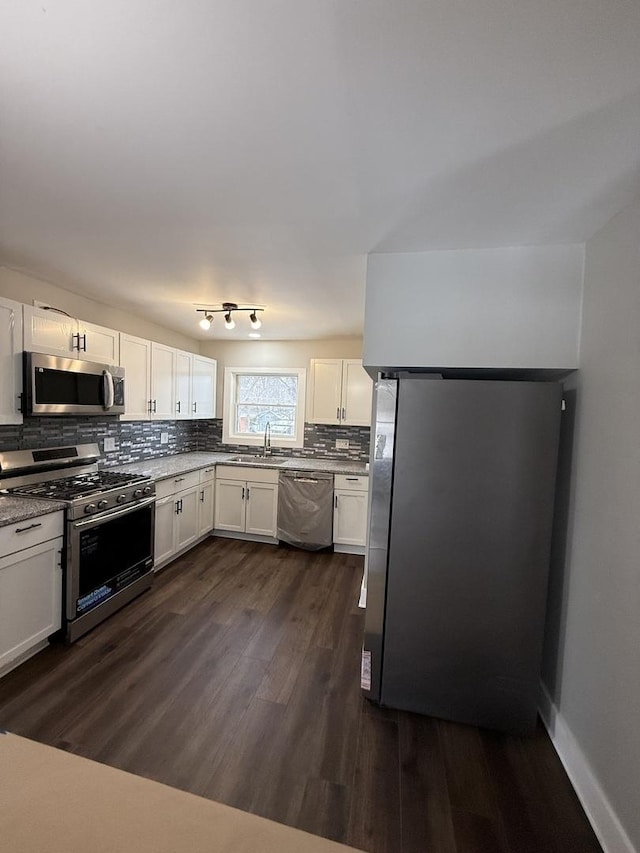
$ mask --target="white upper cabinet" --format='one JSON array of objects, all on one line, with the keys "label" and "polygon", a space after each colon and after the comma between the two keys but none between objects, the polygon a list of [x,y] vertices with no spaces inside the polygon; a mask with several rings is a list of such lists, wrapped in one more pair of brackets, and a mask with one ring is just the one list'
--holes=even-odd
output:
[{"label": "white upper cabinet", "polygon": [[80,349],[77,357],[88,360],[117,366],[120,362],[120,333],[114,330],[97,325],[78,321],[78,329]]},{"label": "white upper cabinet", "polygon": [[78,349],[78,337],[77,320],[59,312],[25,305],[24,310],[24,350],[39,352],[55,355],[77,357]]},{"label": "white upper cabinet", "polygon": [[362,361],[355,359],[311,359],[307,420],[311,423],[341,425],[369,426],[371,422],[371,414],[373,382],[362,366]]},{"label": "white upper cabinet", "polygon": [[176,351],[176,410],[175,417],[178,419],[189,419],[193,417],[192,412],[193,365],[194,363],[194,354],[182,351]]},{"label": "white upper cabinet", "polygon": [[170,420],[176,418],[176,359],[177,351],[173,348],[152,341],[151,348],[151,420]]},{"label": "white upper cabinet", "polygon": [[46,309],[24,305],[24,350],[70,357],[116,365],[120,362],[120,333],[109,328],[81,321],[51,309]]},{"label": "white upper cabinet", "polygon": [[362,366],[362,361],[354,359],[344,359],[342,366],[342,385],[341,422],[348,425],[361,426],[370,426],[372,417],[372,404],[373,382],[369,375]]},{"label": "white upper cabinet", "polygon": [[150,419],[151,401],[151,341],[122,333],[121,337],[120,358],[120,364],[125,370],[125,413],[121,416],[122,420],[146,420]]},{"label": "white upper cabinet", "polygon": [[311,359],[309,394],[309,403],[307,417],[308,423],[335,424],[340,423],[342,386],[342,359]]},{"label": "white upper cabinet", "polygon": [[0,297],[0,424],[17,424],[22,423],[23,419],[21,412],[20,399],[22,388],[22,351],[23,325],[22,304]]},{"label": "white upper cabinet", "polygon": [[193,376],[191,406],[191,419],[215,418],[216,408],[216,386],[217,364],[215,360],[194,354],[193,359]]}]

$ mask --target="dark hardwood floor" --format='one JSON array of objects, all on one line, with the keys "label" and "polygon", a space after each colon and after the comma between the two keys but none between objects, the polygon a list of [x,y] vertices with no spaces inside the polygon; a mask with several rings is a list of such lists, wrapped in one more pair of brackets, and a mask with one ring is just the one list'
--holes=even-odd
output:
[{"label": "dark hardwood floor", "polygon": [[518,738],[372,706],[361,698],[358,679],[364,616],[357,603],[363,561],[360,557],[305,552],[232,540],[211,539],[171,565],[156,578],[155,588],[71,647],[52,646],[0,681],[0,728],[376,853],[596,853],[601,850],[543,728],[530,738]]}]

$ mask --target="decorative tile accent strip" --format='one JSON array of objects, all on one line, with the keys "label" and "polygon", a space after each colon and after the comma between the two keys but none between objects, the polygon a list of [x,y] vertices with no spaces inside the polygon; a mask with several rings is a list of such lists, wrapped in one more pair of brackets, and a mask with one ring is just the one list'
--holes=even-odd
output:
[{"label": "decorative tile accent strip", "polygon": [[[369,460],[370,427],[354,427],[310,424],[306,423],[304,429],[304,448],[277,448],[273,451],[280,455],[302,458],[310,457],[340,459],[365,462]],[[198,432],[198,449],[203,451],[241,453],[253,453],[257,451],[256,446],[223,444],[222,439],[222,419],[196,421]],[[345,439],[349,441],[349,449],[343,450],[335,448],[336,439]]]}]

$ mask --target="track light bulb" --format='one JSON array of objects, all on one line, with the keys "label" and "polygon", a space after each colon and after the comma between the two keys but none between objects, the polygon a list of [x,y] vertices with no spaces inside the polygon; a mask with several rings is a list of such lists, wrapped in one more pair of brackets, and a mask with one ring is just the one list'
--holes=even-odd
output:
[{"label": "track light bulb", "polygon": [[251,328],[255,330],[259,329],[262,325],[260,320],[257,316],[255,310],[249,316]]},{"label": "track light bulb", "polygon": [[213,320],[213,315],[206,313],[200,321],[199,324],[202,329],[206,331],[209,329]]},{"label": "track light bulb", "polygon": [[231,311],[230,311],[225,314],[225,327],[227,330],[231,330],[235,328],[235,323],[232,318]]}]

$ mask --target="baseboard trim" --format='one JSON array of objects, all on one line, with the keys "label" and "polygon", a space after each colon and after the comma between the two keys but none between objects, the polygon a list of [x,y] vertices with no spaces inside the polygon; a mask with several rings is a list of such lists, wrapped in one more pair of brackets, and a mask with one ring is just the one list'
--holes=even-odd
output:
[{"label": "baseboard trim", "polygon": [[625,831],[580,746],[563,716],[553,702],[544,684],[541,684],[540,714],[555,749],[563,765],[581,803],[592,827],[605,853],[638,853]]}]

